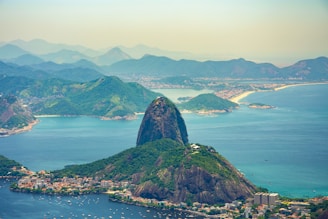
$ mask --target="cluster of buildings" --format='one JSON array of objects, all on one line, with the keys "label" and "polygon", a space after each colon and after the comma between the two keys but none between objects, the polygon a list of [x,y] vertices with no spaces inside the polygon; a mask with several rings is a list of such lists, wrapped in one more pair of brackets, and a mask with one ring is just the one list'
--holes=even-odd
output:
[{"label": "cluster of buildings", "polygon": [[271,218],[310,218],[310,211],[309,206],[311,205],[307,202],[284,201],[280,200],[278,193],[267,193],[259,192],[254,195],[254,199],[253,203],[257,206],[252,208],[256,210],[256,214],[255,215],[251,208],[245,209],[245,212],[247,212],[247,216],[252,215],[252,217],[257,217],[264,216],[269,214]]},{"label": "cluster of buildings", "polygon": [[32,192],[34,191],[38,191],[49,194],[57,193],[60,194],[83,194],[104,192],[109,188],[117,188],[126,187],[128,184],[128,182],[114,182],[110,180],[99,180],[98,178],[86,177],[76,177],[72,178],[66,177],[53,179],[51,176],[44,171],[41,171],[37,174],[31,174],[23,177],[18,181],[17,186],[14,190],[23,191],[28,191]]},{"label": "cluster of buildings", "polygon": [[[134,187],[128,181],[120,182],[114,182],[111,180],[102,180],[97,178],[85,177],[75,177],[71,178],[67,177],[53,179],[50,174],[43,171],[36,173],[21,178],[18,182],[16,188],[12,188],[17,191],[38,191],[50,194],[83,194],[103,192],[107,193],[110,198],[123,202],[135,203],[141,205],[167,208],[171,208],[179,210],[183,210],[191,214],[204,216],[210,218],[221,218],[223,219],[241,217],[242,218],[260,218],[269,216],[275,218],[310,218],[310,214],[309,203],[305,202],[288,202],[280,200],[278,193],[266,193],[260,192],[255,194],[253,198],[246,200],[246,202],[236,201],[222,205],[216,205],[212,206],[205,204],[196,202],[192,203],[172,203],[168,201],[159,201],[155,199],[150,199],[133,196],[130,189]],[[193,150],[197,151],[199,145],[193,145]]]}]

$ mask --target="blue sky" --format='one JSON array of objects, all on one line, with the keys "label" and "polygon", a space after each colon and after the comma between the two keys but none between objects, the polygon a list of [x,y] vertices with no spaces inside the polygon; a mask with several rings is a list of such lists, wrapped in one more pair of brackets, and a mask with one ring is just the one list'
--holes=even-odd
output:
[{"label": "blue sky", "polygon": [[223,60],[240,57],[259,62],[272,62],[278,65],[289,64],[301,59],[328,56],[328,0],[197,0],[94,0],[58,0],[54,1],[34,0],[0,0],[0,26],[1,30],[0,41],[5,42],[17,39],[28,40],[39,38],[58,43],[78,44],[97,49],[121,45],[130,47],[141,44],[173,51],[185,51],[201,55],[208,59]]}]

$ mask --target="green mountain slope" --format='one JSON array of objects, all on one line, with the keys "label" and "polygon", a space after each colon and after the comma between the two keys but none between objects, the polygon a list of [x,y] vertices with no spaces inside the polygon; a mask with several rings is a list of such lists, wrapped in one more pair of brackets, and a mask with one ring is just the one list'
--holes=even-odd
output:
[{"label": "green mountain slope", "polygon": [[65,169],[56,171],[54,173],[56,177],[71,176],[92,176],[105,179],[111,179],[115,181],[130,181],[133,194],[139,196],[146,198],[154,198],[158,200],[168,200],[176,203],[189,201],[193,202],[208,203],[213,204],[248,198],[257,188],[249,182],[224,158],[211,147],[199,145],[183,145],[171,139],[162,139],[156,141],[150,142],[140,146],[129,149],[111,157],[88,164],[67,166]]},{"label": "green mountain slope", "polygon": [[179,109],[183,110],[198,111],[220,111],[225,110],[223,111],[228,111],[238,106],[239,105],[235,103],[225,99],[219,97],[212,93],[208,93],[210,94],[202,94],[195,97],[188,101],[189,102],[182,103],[178,105]]},{"label": "green mountain slope", "polygon": [[69,115],[88,115],[110,117],[121,117],[134,115],[134,112],[143,112],[151,101],[159,95],[150,91],[136,83],[125,83],[116,77],[103,77],[96,80],[83,83],[72,82],[59,79],[35,80],[22,77],[4,77],[0,77],[0,93],[9,94],[14,94],[25,100],[25,102],[29,103],[33,113],[37,115],[44,114]]}]

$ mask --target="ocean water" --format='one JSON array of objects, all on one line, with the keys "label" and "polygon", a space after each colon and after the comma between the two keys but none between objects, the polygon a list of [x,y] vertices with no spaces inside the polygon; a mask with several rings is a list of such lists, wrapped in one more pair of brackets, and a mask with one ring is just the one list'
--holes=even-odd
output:
[{"label": "ocean water", "polygon": [[176,103],[177,102],[179,102],[178,98],[181,97],[195,97],[201,94],[211,93],[215,92],[213,90],[205,89],[200,90],[190,89],[152,89],[152,91],[160,93],[164,95],[172,101]]},{"label": "ocean water", "polygon": [[[273,105],[277,108],[267,110],[259,109],[250,109],[245,105],[231,113],[204,116],[193,114],[183,114],[187,126],[190,142],[199,143],[212,146],[224,156],[252,182],[257,185],[286,196],[299,197],[311,197],[319,195],[328,195],[328,101],[326,97],[328,93],[328,85],[314,85],[292,87],[274,92],[263,92],[255,93],[243,99],[242,102],[255,103],[263,103]],[[40,118],[39,124],[34,127],[32,131],[5,138],[0,138],[0,153],[23,164],[33,170],[52,170],[62,168],[66,165],[85,163],[113,155],[125,149],[135,146],[138,129],[142,119],[142,114],[135,121],[105,121],[90,117],[62,117]],[[74,218],[77,214],[79,218],[90,215],[95,218],[105,217],[120,218],[124,212],[126,218],[152,218],[156,216],[168,214],[155,210],[148,212],[146,208],[134,206],[128,206],[118,203],[109,202],[105,195],[80,197],[84,201],[82,206],[78,203],[82,200],[73,200],[74,197],[54,197],[8,192],[8,182],[2,180],[0,187],[0,218],[25,218],[26,213],[31,218],[52,218],[57,217]],[[67,205],[69,198],[77,204]],[[113,215],[113,209],[120,214]],[[175,90],[175,94],[179,96],[179,90]],[[170,218],[179,218],[178,214]]]}]

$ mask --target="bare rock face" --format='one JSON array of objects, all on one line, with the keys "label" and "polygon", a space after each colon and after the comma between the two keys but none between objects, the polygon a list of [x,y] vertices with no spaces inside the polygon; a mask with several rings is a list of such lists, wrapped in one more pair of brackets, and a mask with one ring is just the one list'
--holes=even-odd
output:
[{"label": "bare rock face", "polygon": [[179,111],[176,107],[170,100],[165,97],[159,97],[152,102],[148,107],[146,111],[142,122],[139,131],[137,141],[137,146],[149,142],[157,140],[164,138],[168,138],[179,142],[185,145],[188,143],[188,136],[186,126],[184,121]]},{"label": "bare rock face", "polygon": [[192,166],[189,170],[182,165],[176,168],[170,167],[166,170],[167,173],[164,180],[173,182],[174,187],[170,189],[167,187],[161,187],[157,184],[150,181],[138,185],[134,191],[134,195],[149,198],[154,198],[158,200],[169,200],[174,203],[185,202],[188,200],[192,202],[196,202],[212,204],[219,203],[231,202],[238,199],[244,200],[251,196],[256,192],[256,187],[241,175],[227,160],[223,164],[227,172],[229,172],[228,176],[223,176],[219,174],[212,174],[203,168],[196,166]]}]

